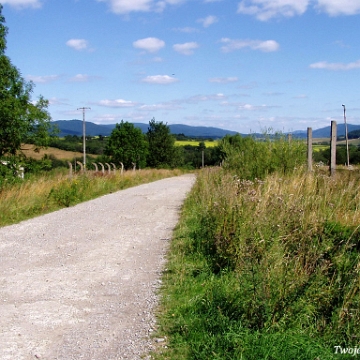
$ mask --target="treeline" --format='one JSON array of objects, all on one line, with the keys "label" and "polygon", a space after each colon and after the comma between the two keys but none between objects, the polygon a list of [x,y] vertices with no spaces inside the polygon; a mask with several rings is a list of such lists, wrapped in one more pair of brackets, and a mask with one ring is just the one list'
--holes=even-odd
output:
[{"label": "treeline", "polygon": [[192,169],[201,167],[204,158],[204,166],[211,166],[221,163],[221,155],[217,147],[207,149],[203,141],[196,146],[187,145],[185,146],[175,146],[176,137],[170,133],[169,127],[162,122],[156,122],[154,118],[149,122],[148,132],[144,134],[131,123],[121,121],[121,123],[116,125],[107,141],[104,151],[104,155],[109,157],[109,161],[116,163],[122,162],[126,168],[131,168],[135,162],[139,168],[147,167],[158,168],[169,168],[184,167]]},{"label": "treeline", "polygon": [[[313,158],[315,162],[322,162],[325,164],[330,164],[330,147],[327,148],[322,150],[319,150],[313,153]],[[347,153],[345,145],[337,145],[336,150],[336,165],[343,165],[347,163]],[[360,147],[355,145],[349,145],[349,158],[350,164],[356,165],[360,163]]]},{"label": "treeline", "polygon": [[[87,135],[85,145],[88,163],[95,162],[115,162],[116,164],[123,163],[125,168],[132,168],[134,163],[139,168],[151,167],[158,168],[182,168],[193,169],[200,168],[204,162],[204,166],[208,166],[219,165],[222,159],[220,150],[218,146],[211,147],[207,148],[205,142],[199,138],[187,137],[183,134],[173,135],[167,125],[161,122],[157,122],[153,118],[149,123],[148,133],[144,134],[131,123],[122,121],[121,123],[117,124],[109,137],[105,137],[101,135],[94,137]],[[63,150],[73,152],[83,152],[83,137],[75,135],[68,135],[63,138],[52,136],[49,142],[49,146]],[[52,156],[44,156],[42,169],[47,169],[57,167],[68,167],[67,161],[62,161]],[[175,146],[175,140],[190,140],[194,141],[194,145]],[[196,145],[196,140],[200,141]],[[77,160],[82,162],[82,158]]]}]

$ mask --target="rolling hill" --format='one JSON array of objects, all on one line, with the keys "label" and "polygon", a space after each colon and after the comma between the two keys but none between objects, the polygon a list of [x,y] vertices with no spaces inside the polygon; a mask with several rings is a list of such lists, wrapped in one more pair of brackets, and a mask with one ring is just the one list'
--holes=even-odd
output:
[{"label": "rolling hill", "polygon": [[[172,134],[183,134],[190,137],[219,139],[227,135],[235,135],[237,132],[214,127],[196,126],[191,126],[179,124],[171,124],[169,127]],[[67,135],[73,135],[82,136],[83,130],[83,122],[80,120],[60,120],[52,122],[53,125],[58,127],[60,132],[58,136],[63,137]],[[99,136],[97,135],[109,136],[114,128],[116,124],[104,125],[100,125],[90,122],[86,122],[86,134],[90,136]],[[330,136],[331,127],[329,126],[319,129],[313,130],[313,138],[325,138]],[[306,138],[307,134],[307,130],[296,130],[298,131],[291,132],[294,137],[301,138]],[[148,129],[148,124],[142,123],[134,123],[134,126],[141,129],[143,133],[146,133]],[[345,124],[338,124],[337,127],[338,136],[345,136]],[[348,131],[360,130],[360,125],[356,125],[348,124]],[[251,134],[255,136],[261,136],[261,134]],[[246,137],[247,134],[240,134]]]},{"label": "rolling hill", "polygon": [[[237,133],[237,132],[214,127],[192,126],[177,124],[173,124],[168,126],[172,134],[184,134],[185,136],[211,138],[221,138],[228,134],[233,135]],[[59,136],[62,137],[68,135],[73,135],[82,136],[83,130],[83,122],[80,120],[60,120],[52,122],[52,124],[58,127],[60,131]],[[96,136],[98,135],[109,136],[114,128],[116,124],[106,125],[100,125],[90,122],[86,122],[86,134],[90,136]],[[143,133],[146,133],[148,129],[148,124],[142,123],[134,123],[134,126],[141,129]]]}]

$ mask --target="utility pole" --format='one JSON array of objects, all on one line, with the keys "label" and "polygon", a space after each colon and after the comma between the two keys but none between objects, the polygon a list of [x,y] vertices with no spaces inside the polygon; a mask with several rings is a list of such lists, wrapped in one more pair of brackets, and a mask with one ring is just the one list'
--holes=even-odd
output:
[{"label": "utility pole", "polygon": [[350,164],[349,161],[349,152],[348,135],[348,131],[346,119],[346,108],[344,104],[343,105],[344,115],[345,131],[346,144],[347,160],[347,164],[348,168]]},{"label": "utility pole", "polygon": [[76,109],[78,110],[82,110],[83,114],[83,160],[84,170],[86,170],[86,133],[85,116],[85,111],[92,109],[89,107],[83,107],[81,108]]}]

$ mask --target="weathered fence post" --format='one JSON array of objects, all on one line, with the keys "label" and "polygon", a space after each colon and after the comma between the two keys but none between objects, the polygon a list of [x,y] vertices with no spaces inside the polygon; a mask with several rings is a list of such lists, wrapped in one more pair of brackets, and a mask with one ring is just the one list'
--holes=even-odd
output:
[{"label": "weathered fence post", "polygon": [[69,169],[69,177],[72,178],[72,171],[73,173],[72,169],[73,171],[72,164],[72,163],[68,161]]},{"label": "weathered fence post", "polygon": [[133,168],[133,172],[137,171],[136,170],[136,163],[132,162]]},{"label": "weathered fence post", "polygon": [[108,174],[112,173],[111,172],[111,168],[109,163],[105,163],[105,165],[106,165],[108,170]]},{"label": "weathered fence post", "polygon": [[115,174],[116,172],[116,167],[114,163],[109,163],[113,166],[113,170]]},{"label": "weathered fence post", "polygon": [[76,162],[80,167],[82,173],[84,173],[84,168],[83,164],[79,161],[76,161]]},{"label": "weathered fence post", "polygon": [[124,166],[122,162],[120,162],[121,166],[121,175],[122,175],[124,170]]},{"label": "weathered fence post", "polygon": [[307,129],[307,157],[308,171],[311,172],[313,171],[312,154],[313,156],[312,141],[312,129],[313,128],[309,127]]},{"label": "weathered fence post", "polygon": [[330,152],[331,152],[330,157],[330,175],[333,176],[335,175],[336,165],[336,151],[337,131],[337,125],[336,121],[331,121],[331,133]]},{"label": "weathered fence post", "polygon": [[105,171],[104,166],[103,164],[99,162],[99,166],[100,165],[102,169],[102,170],[103,175]]},{"label": "weathered fence post", "polygon": [[93,166],[94,164],[95,170],[97,173],[98,171],[98,167],[96,163],[92,163]]}]

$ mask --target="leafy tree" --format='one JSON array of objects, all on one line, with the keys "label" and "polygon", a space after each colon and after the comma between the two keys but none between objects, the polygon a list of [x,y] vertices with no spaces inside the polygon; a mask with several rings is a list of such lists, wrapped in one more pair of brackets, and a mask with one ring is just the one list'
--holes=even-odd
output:
[{"label": "leafy tree", "polygon": [[162,122],[156,122],[154,118],[149,122],[147,134],[147,138],[149,145],[149,152],[148,156],[147,161],[148,166],[158,168],[176,167],[182,164],[183,160],[182,152],[175,147],[175,137],[171,135],[170,130],[168,126]]},{"label": "leafy tree", "polygon": [[32,82],[26,82],[22,77],[19,71],[5,54],[6,46],[6,36],[9,30],[5,25],[5,19],[1,12],[3,7],[0,3],[0,156],[7,154],[15,155],[17,151],[21,148],[21,143],[27,140],[31,141],[38,146],[44,146],[48,145],[50,124],[51,119],[47,109],[49,103],[41,96],[35,104],[31,102],[31,94],[34,86]]},{"label": "leafy tree", "polygon": [[117,163],[122,162],[126,168],[132,168],[132,163],[136,163],[138,167],[142,168],[146,166],[147,144],[145,136],[140,129],[135,127],[132,123],[121,121],[121,123],[116,125],[109,138],[108,143],[105,149],[105,154],[112,157],[113,162]]}]

